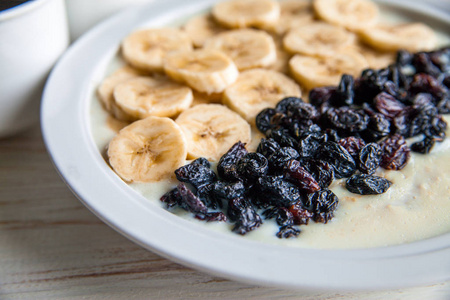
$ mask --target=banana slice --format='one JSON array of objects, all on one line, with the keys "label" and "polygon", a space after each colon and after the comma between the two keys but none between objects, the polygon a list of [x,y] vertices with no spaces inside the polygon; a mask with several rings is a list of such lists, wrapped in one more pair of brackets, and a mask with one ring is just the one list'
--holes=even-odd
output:
[{"label": "banana slice", "polygon": [[186,33],[178,29],[172,28],[160,28],[158,29],[150,29],[137,31],[132,33],[127,37],[124,40],[122,44],[122,52],[125,60],[135,67],[140,69],[152,71],[162,71],[163,67],[163,60],[166,54],[173,51],[188,50],[193,50],[192,42]]},{"label": "banana slice", "polygon": [[255,124],[255,118],[258,113],[265,108],[269,107],[273,107],[283,98],[289,96],[295,96],[300,97],[301,93],[300,87],[291,79],[285,75],[276,71],[261,69],[252,69],[241,73],[237,81],[225,90],[223,98],[223,103],[238,113],[251,124]]},{"label": "banana slice", "polygon": [[314,10],[319,17],[329,23],[344,27],[350,30],[356,31],[374,26],[378,20],[379,11],[376,4],[368,0],[314,0],[313,3]]},{"label": "banana slice", "polygon": [[213,103],[220,104],[222,101],[222,93],[218,94],[207,94],[198,92],[194,90],[193,93],[193,100],[191,106],[191,107],[194,106],[201,104],[206,104]]},{"label": "banana slice", "polygon": [[291,30],[286,35],[283,40],[283,45],[288,52],[314,56],[321,56],[326,57],[333,56],[336,52],[346,47],[355,41],[355,35],[342,28],[325,23],[320,22],[316,22],[310,24],[307,26]]},{"label": "banana slice", "polygon": [[280,7],[277,1],[270,0],[228,0],[217,4],[213,7],[212,12],[213,15],[216,20],[223,25],[230,28],[259,27],[267,26],[267,24],[274,24],[279,19],[280,13]]},{"label": "banana slice", "polygon": [[252,29],[238,29],[225,32],[212,37],[205,42],[204,49],[217,50],[223,51],[226,54],[233,60],[239,70],[242,70],[259,67],[265,67],[273,64],[276,60],[276,50],[274,42],[271,36],[264,31]]},{"label": "banana slice", "polygon": [[293,77],[303,86],[307,89],[310,89],[321,86],[338,85],[343,74],[347,74],[355,76],[359,76],[362,70],[368,67],[367,61],[361,54],[354,52],[348,52],[344,53],[337,53],[335,56],[326,58],[296,55],[292,58],[289,63]]},{"label": "banana slice", "polygon": [[216,93],[221,93],[223,90],[237,79],[239,73],[237,67],[227,55],[220,51],[199,49],[192,51],[184,51],[168,54],[165,61],[164,68],[167,75],[180,82],[184,82],[197,91],[209,94]]},{"label": "banana slice", "polygon": [[174,170],[184,165],[187,153],[187,143],[182,131],[174,121],[168,118],[154,117],[147,118],[134,122],[121,130],[110,142],[107,152],[110,164],[116,173],[124,180],[128,182],[154,182],[169,178],[173,175]]},{"label": "banana slice", "polygon": [[402,49],[412,52],[431,50],[436,47],[437,41],[434,31],[429,27],[421,23],[407,23],[409,24],[391,25],[382,25],[366,30],[360,32],[360,36],[362,40],[374,48],[384,51],[396,51]]},{"label": "banana slice", "polygon": [[290,30],[296,28],[301,27],[314,21],[314,14],[312,6],[310,1],[304,0],[288,0],[284,1],[280,1],[280,15],[279,19],[276,23],[272,24],[268,24],[263,27],[263,29],[281,36]]},{"label": "banana slice", "polygon": [[189,87],[170,81],[169,79],[145,77],[137,77],[128,80],[116,86],[114,90],[114,98],[118,106],[129,115],[133,116],[136,119],[142,119],[151,116],[168,117],[172,117],[177,115],[181,112],[190,107],[193,99],[192,91]]},{"label": "banana slice", "polygon": [[206,14],[208,15],[201,15],[193,18],[188,21],[184,27],[184,31],[186,32],[193,42],[195,47],[202,47],[207,39],[223,32],[227,30],[216,22],[212,15]]},{"label": "banana slice", "polygon": [[113,95],[113,91],[116,86],[121,83],[132,78],[145,75],[144,73],[129,66],[125,66],[117,70],[109,76],[103,80],[98,89],[97,94],[104,108],[114,117],[119,120],[124,121],[131,121],[136,119],[124,111],[117,105]]},{"label": "banana slice", "polygon": [[388,51],[379,51],[361,43],[357,43],[350,46],[350,50],[351,49],[361,54],[362,54],[367,61],[369,67],[375,69],[379,69],[384,68],[395,62],[396,56],[396,52]]},{"label": "banana slice", "polygon": [[231,146],[239,141],[246,143],[250,142],[251,136],[250,125],[237,114],[221,104],[200,104],[189,109],[180,114],[176,121],[184,133],[187,139],[188,159],[194,159],[200,157],[204,157],[211,161],[218,161],[223,154],[228,151]]}]

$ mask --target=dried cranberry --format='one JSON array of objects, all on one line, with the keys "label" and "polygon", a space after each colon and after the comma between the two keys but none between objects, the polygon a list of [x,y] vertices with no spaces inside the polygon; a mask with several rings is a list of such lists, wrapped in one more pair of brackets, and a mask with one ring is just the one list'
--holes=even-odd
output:
[{"label": "dried cranberry", "polygon": [[409,160],[410,156],[410,150],[406,143],[405,139],[400,135],[396,134],[389,137],[380,143],[381,150],[383,151],[382,159],[380,165],[384,168],[390,170],[400,170],[404,168]]}]

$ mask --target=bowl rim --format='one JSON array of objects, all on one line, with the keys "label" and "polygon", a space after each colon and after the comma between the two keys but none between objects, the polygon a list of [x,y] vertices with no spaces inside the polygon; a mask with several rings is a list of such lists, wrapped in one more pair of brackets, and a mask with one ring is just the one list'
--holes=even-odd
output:
[{"label": "bowl rim", "polygon": [[[81,202],[107,224],[132,241],[162,256],[189,267],[222,277],[253,284],[307,290],[331,290],[335,291],[392,289],[437,283],[450,280],[450,233],[412,243],[394,246],[364,249],[341,250],[292,248],[266,244],[237,237],[218,234],[212,235],[210,230],[176,216],[156,205],[142,201],[142,196],[130,188],[110,169],[95,146],[90,130],[89,111],[92,92],[98,83],[100,65],[106,64],[116,52],[122,39],[145,20],[150,20],[149,25],[160,24],[166,20],[203,11],[218,0],[201,0],[191,3],[175,0],[167,0],[163,2],[154,2],[118,13],[95,27],[76,41],[61,58],[51,73],[44,90],[41,109],[41,124],[44,141],[53,163],[64,181]],[[378,2],[426,15],[446,24],[450,24],[448,20],[431,10],[384,1]]]}]

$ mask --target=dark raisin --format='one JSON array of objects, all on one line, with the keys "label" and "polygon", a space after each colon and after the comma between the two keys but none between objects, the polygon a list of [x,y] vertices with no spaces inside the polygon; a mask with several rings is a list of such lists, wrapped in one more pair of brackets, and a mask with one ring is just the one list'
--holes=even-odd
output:
[{"label": "dark raisin", "polygon": [[317,158],[324,161],[328,163],[334,168],[335,178],[340,179],[338,178],[348,177],[352,175],[356,170],[356,164],[354,160],[347,150],[338,144],[334,142],[326,142],[319,147]]},{"label": "dark raisin", "polygon": [[269,138],[270,139],[266,139],[262,138],[258,146],[256,151],[261,154],[268,158],[278,151],[281,148],[279,144],[274,140]]},{"label": "dark raisin", "polygon": [[230,182],[220,181],[218,181],[214,183],[213,192],[214,197],[219,203],[223,201],[227,202],[231,200],[236,198],[240,198],[244,197],[246,191],[246,187],[242,181]]},{"label": "dark raisin", "polygon": [[293,184],[285,180],[284,180],[283,176],[266,176],[259,178],[257,183],[258,191],[258,198],[263,202],[276,206],[281,206],[288,207],[291,203],[299,201],[301,199],[301,195],[299,189]]},{"label": "dark raisin", "polygon": [[242,235],[259,227],[262,223],[262,221],[260,217],[252,207],[247,207],[245,208],[239,212],[235,225],[232,230],[232,231]]},{"label": "dark raisin", "polygon": [[317,191],[321,188],[318,183],[310,173],[306,171],[303,167],[300,166],[300,162],[295,160],[290,160],[285,167],[285,175],[286,179],[295,184],[300,190],[310,193]]},{"label": "dark raisin", "polygon": [[298,229],[290,225],[286,225],[281,227],[276,235],[279,238],[286,238],[297,237],[300,233],[301,231]]},{"label": "dark raisin", "polygon": [[269,168],[268,161],[262,154],[258,153],[248,153],[243,156],[237,165],[237,171],[240,176],[248,181],[253,182],[258,178],[267,174]]},{"label": "dark raisin", "polygon": [[365,141],[362,139],[357,137],[351,136],[339,140],[337,143],[347,150],[350,155],[354,158],[357,157],[357,156],[360,151],[365,145]]},{"label": "dark raisin", "polygon": [[376,107],[377,111],[384,115],[387,119],[392,119],[400,112],[405,108],[405,105],[398,101],[392,96],[384,92],[382,92],[375,97],[374,102],[374,106]]},{"label": "dark raisin", "polygon": [[282,100],[277,104],[276,109],[281,112],[287,115],[287,117],[292,118],[299,120],[312,119],[316,119],[319,115],[317,109],[312,105],[308,103],[303,102],[300,98],[293,97],[289,97]]},{"label": "dark raisin", "polygon": [[300,162],[303,168],[313,176],[321,188],[327,188],[332,182],[334,178],[334,168],[328,163],[324,161],[315,159],[301,159]]},{"label": "dark raisin", "polygon": [[214,187],[217,182],[213,182],[215,183],[205,184],[197,188],[196,195],[206,206],[210,208],[215,209],[218,207],[222,207],[222,202],[217,201],[213,194]]},{"label": "dark raisin", "polygon": [[350,192],[360,194],[362,195],[381,194],[387,191],[392,183],[388,180],[384,178],[378,176],[363,174],[358,175],[354,175],[348,179],[346,183],[346,187]]},{"label": "dark raisin", "polygon": [[412,144],[411,146],[411,150],[418,153],[426,154],[430,152],[433,147],[435,143],[435,139],[431,137],[425,137],[423,140]]},{"label": "dark raisin", "polygon": [[310,211],[303,207],[303,203],[300,201],[293,204],[289,207],[289,211],[290,211],[293,217],[293,223],[296,225],[306,225],[308,224],[310,219],[314,216],[313,212]]},{"label": "dark raisin", "polygon": [[204,203],[187,188],[185,184],[181,183],[177,187],[181,200],[180,202],[180,206],[186,210],[195,213],[206,213],[209,211],[208,210]]},{"label": "dark raisin", "polygon": [[328,103],[335,97],[337,90],[337,88],[333,86],[328,86],[326,87],[318,87],[311,90],[309,94],[309,103],[317,107],[321,107],[324,103]]},{"label": "dark raisin", "polygon": [[209,222],[214,221],[221,221],[226,222],[227,220],[227,218],[224,213],[220,212],[209,212],[204,214],[200,213],[195,215],[195,219],[196,218],[200,220]]},{"label": "dark raisin", "polygon": [[414,75],[413,80],[410,85],[409,92],[412,94],[425,93],[429,93],[436,99],[440,99],[448,93],[448,89],[443,85],[438,82],[437,79],[430,75],[422,73]]},{"label": "dark raisin", "polygon": [[418,73],[425,73],[430,75],[434,77],[436,77],[440,75],[441,71],[438,67],[433,64],[428,53],[422,52],[420,52],[413,55],[413,65],[415,66],[417,74]]},{"label": "dark raisin", "polygon": [[450,96],[446,96],[439,100],[436,106],[439,114],[450,114]]},{"label": "dark raisin", "polygon": [[343,74],[345,75],[342,75],[341,80],[338,87],[335,99],[336,99],[334,104],[338,106],[349,106],[353,104],[354,96],[354,92],[353,87],[354,81],[353,76],[347,74]]},{"label": "dark raisin", "polygon": [[375,142],[379,140],[388,135],[389,135],[390,131],[390,122],[384,115],[379,113],[376,113],[371,116],[370,116],[366,131],[362,134],[367,141],[371,141]]},{"label": "dark raisin", "polygon": [[382,167],[389,170],[400,170],[404,168],[409,160],[410,156],[410,150],[406,143],[405,139],[400,135],[396,134],[389,137],[380,143],[381,150],[383,151],[382,159],[380,165]]},{"label": "dark raisin", "polygon": [[396,62],[398,65],[403,67],[404,66],[411,65],[412,63],[413,58],[413,54],[405,50],[401,50],[397,52]]},{"label": "dark raisin", "polygon": [[269,168],[272,172],[277,173],[282,171],[287,163],[293,159],[297,159],[299,157],[299,153],[293,148],[289,147],[282,147],[275,153],[268,158]]},{"label": "dark raisin", "polygon": [[333,211],[337,208],[339,200],[337,196],[330,190],[326,189],[327,190],[322,190],[314,193],[308,194],[308,199],[305,205],[307,209],[313,211],[314,214],[313,219],[316,222],[326,223],[334,217]]},{"label": "dark raisin", "polygon": [[275,125],[271,122],[272,117],[278,112],[274,109],[272,108],[267,108],[263,110],[256,116],[256,121],[255,121],[257,129],[263,133],[265,133]]},{"label": "dark raisin", "polygon": [[357,157],[357,166],[359,171],[366,174],[373,174],[380,165],[383,152],[382,151],[378,144],[374,143],[369,143],[361,149]]},{"label": "dark raisin", "polygon": [[233,181],[240,178],[237,172],[236,167],[238,162],[244,155],[248,153],[245,147],[245,144],[239,141],[230,148],[220,159],[217,166],[217,170],[220,177],[224,179]]},{"label": "dark raisin", "polygon": [[286,97],[279,101],[275,108],[278,111],[282,113],[287,114],[288,111],[290,111],[297,106],[303,104],[304,102],[301,98],[295,97]]},{"label": "dark raisin", "polygon": [[233,222],[235,222],[238,218],[242,211],[247,208],[252,206],[250,202],[245,198],[239,197],[241,198],[235,198],[228,201],[227,210],[227,215],[229,219]]},{"label": "dark raisin", "polygon": [[336,130],[329,128],[328,127],[325,131],[325,133],[327,136],[327,141],[330,141],[337,142],[340,138]]},{"label": "dark raisin", "polygon": [[342,133],[346,134],[351,133],[360,132],[366,129],[369,118],[363,110],[359,110],[346,107],[340,107],[342,108],[329,109],[326,114],[326,118],[330,125],[338,131],[338,133]]},{"label": "dark raisin", "polygon": [[181,202],[181,197],[179,192],[177,188],[175,188],[165,193],[159,200],[165,203],[166,203],[167,208],[170,208],[180,204]]},{"label": "dark raisin", "polygon": [[291,212],[286,208],[282,207],[278,207],[280,208],[276,208],[276,212],[274,213],[273,217],[275,217],[276,221],[279,226],[282,226],[293,225],[293,216]]},{"label": "dark raisin", "polygon": [[297,148],[298,143],[296,139],[292,136],[291,135],[289,129],[279,127],[268,130],[266,133],[266,136],[273,139],[274,140],[282,146],[284,147],[288,147]]},{"label": "dark raisin", "polygon": [[297,147],[299,155],[302,157],[312,157],[316,155],[317,150],[321,144],[327,141],[329,137],[325,134],[321,133],[317,134],[311,133],[302,138],[299,142]]},{"label": "dark raisin", "polygon": [[217,176],[209,167],[205,166],[206,162],[202,159],[198,159],[187,165],[181,167],[175,171],[176,178],[180,181],[192,184],[196,188],[202,185],[211,183],[217,180]]}]

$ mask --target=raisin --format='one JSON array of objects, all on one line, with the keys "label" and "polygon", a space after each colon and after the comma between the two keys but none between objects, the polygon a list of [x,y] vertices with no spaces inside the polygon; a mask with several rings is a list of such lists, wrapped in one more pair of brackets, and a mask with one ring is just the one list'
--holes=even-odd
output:
[{"label": "raisin", "polygon": [[354,158],[357,157],[357,156],[360,151],[365,145],[365,141],[362,139],[357,137],[351,136],[339,140],[337,143],[347,150],[350,155]]},{"label": "raisin", "polygon": [[318,152],[317,158],[324,161],[328,163],[333,167],[335,176],[337,179],[351,176],[356,170],[356,164],[354,160],[347,150],[338,144],[334,142],[327,142],[322,144]]},{"label": "raisin", "polygon": [[325,133],[327,136],[327,141],[330,141],[337,142],[340,138],[336,130],[329,128],[328,127],[325,131]]},{"label": "raisin", "polygon": [[243,182],[241,181],[231,182],[219,181],[218,181],[214,183],[213,190],[213,194],[215,199],[220,203],[223,201],[227,202],[231,200],[237,198],[243,198],[246,192],[246,188]]},{"label": "raisin", "polygon": [[369,143],[363,148],[362,148],[357,157],[357,165],[358,169],[361,173],[370,174],[374,173],[380,165],[383,152],[382,151],[378,144],[374,143]]},{"label": "raisin", "polygon": [[261,200],[263,202],[276,206],[281,206],[288,207],[291,203],[299,201],[301,199],[301,195],[299,189],[293,184],[285,180],[284,180],[283,176],[272,176],[267,176],[258,178],[257,186],[259,191],[258,196]]},{"label": "raisin", "polygon": [[336,208],[339,202],[338,198],[331,190],[325,189],[327,190],[322,190],[308,195],[308,199],[305,205],[307,209],[313,211],[314,214],[313,219],[316,222],[326,223],[333,218],[334,214],[333,213]]},{"label": "raisin", "polygon": [[281,227],[276,235],[279,238],[286,238],[297,237],[300,233],[301,231],[298,229],[290,225],[286,225]]},{"label": "raisin", "polygon": [[296,225],[306,225],[308,224],[310,219],[314,216],[313,212],[310,211],[303,207],[303,205],[301,201],[300,201],[293,204],[289,207],[289,211],[290,211],[293,217],[293,223]]},{"label": "raisin", "polygon": [[196,218],[200,220],[209,222],[214,221],[221,221],[226,222],[227,220],[227,218],[224,213],[220,212],[210,212],[206,213],[200,213],[195,215],[195,219]]},{"label": "raisin", "polygon": [[346,187],[350,192],[359,194],[363,195],[382,194],[388,190],[392,183],[388,180],[384,178],[378,176],[363,174],[358,175],[354,175],[348,179],[346,183]]},{"label": "raisin", "polygon": [[326,112],[326,118],[330,125],[334,128],[340,133],[348,134],[362,131],[366,129],[369,118],[363,110],[359,110],[346,107],[330,109]]},{"label": "raisin", "polygon": [[345,75],[342,75],[341,80],[338,87],[336,95],[336,101],[335,105],[340,106],[349,106],[353,104],[354,96],[354,92],[353,88],[354,82],[353,76],[347,74],[343,74]]},{"label": "raisin", "polygon": [[311,90],[309,94],[309,102],[316,107],[320,107],[321,106],[325,103],[330,103],[335,96],[337,92],[337,88],[333,86],[328,86],[324,87],[318,87]]},{"label": "raisin", "polygon": [[413,58],[413,54],[405,50],[401,50],[397,52],[396,61],[397,64],[402,67],[405,66],[411,65],[412,63]]},{"label": "raisin", "polygon": [[293,97],[289,97],[282,100],[277,104],[276,109],[277,110],[287,115],[287,117],[292,118],[299,120],[312,119],[317,119],[319,113],[316,108],[312,105],[308,103],[303,102],[303,100],[299,98]]},{"label": "raisin", "polygon": [[431,137],[425,137],[423,140],[412,144],[411,146],[411,150],[418,153],[425,154],[429,153],[433,147],[435,143],[435,139]]},{"label": "raisin", "polygon": [[439,100],[436,106],[437,106],[438,112],[440,114],[450,114],[450,96],[446,96]]},{"label": "raisin", "polygon": [[248,153],[245,147],[245,144],[239,141],[232,146],[220,159],[217,166],[217,170],[220,177],[224,179],[233,181],[240,178],[237,172],[236,167],[238,162],[244,155]]},{"label": "raisin", "polygon": [[243,211],[247,208],[251,207],[251,205],[249,201],[245,198],[239,197],[240,198],[235,198],[228,201],[227,210],[227,215],[229,219],[233,222],[237,221],[238,218],[242,211]]},{"label": "raisin", "polygon": [[292,136],[291,135],[289,129],[279,127],[268,130],[266,133],[266,136],[273,139],[274,140],[282,146],[287,147],[297,148],[298,143],[296,139]]},{"label": "raisin", "polygon": [[213,194],[214,187],[217,182],[214,183],[206,184],[205,184],[197,188],[196,195],[206,206],[210,208],[215,209],[218,207],[222,207],[222,202],[217,201]]},{"label": "raisin", "polygon": [[248,153],[243,156],[237,165],[237,171],[240,176],[248,181],[253,182],[258,178],[267,174],[269,168],[268,165],[268,161],[262,154],[256,153]]},{"label": "raisin", "polygon": [[313,176],[321,188],[327,188],[332,182],[334,178],[334,168],[328,163],[324,161],[315,159],[301,159],[300,162],[303,168]]},{"label": "raisin", "polygon": [[383,153],[380,165],[382,167],[389,170],[399,170],[403,169],[406,165],[410,157],[410,150],[406,143],[405,139],[400,135],[396,134],[389,137],[380,143],[380,147]]},{"label": "raisin", "polygon": [[285,176],[288,180],[296,185],[300,190],[310,193],[320,190],[320,186],[313,176],[302,167],[300,166],[300,162],[295,160],[290,160],[285,167]]},{"label": "raisin", "polygon": [[209,211],[208,210],[204,203],[187,188],[185,184],[181,183],[177,187],[181,199],[180,204],[181,207],[188,211],[195,213],[206,213]]},{"label": "raisin", "polygon": [[293,148],[289,147],[282,147],[275,153],[268,158],[269,168],[273,173],[277,173],[283,171],[284,168],[286,164],[290,161],[299,157],[299,153]]},{"label": "raisin", "polygon": [[280,101],[277,104],[275,108],[278,111],[282,113],[287,114],[287,112],[292,110],[299,105],[303,104],[304,102],[301,98],[295,97],[287,97],[285,98],[284,98]]},{"label": "raisin", "polygon": [[409,92],[412,94],[425,93],[429,93],[436,99],[440,99],[448,93],[448,89],[443,85],[438,82],[437,79],[430,75],[424,73],[421,73],[414,75],[413,80],[410,85]]},{"label": "raisin", "polygon": [[387,119],[391,120],[392,119],[400,112],[405,108],[405,105],[398,101],[392,96],[384,92],[382,92],[375,97],[374,102],[374,106],[376,107],[377,111],[384,115]]},{"label": "raisin", "polygon": [[196,188],[202,185],[211,183],[217,180],[217,177],[215,173],[204,164],[209,165],[204,160],[206,159],[198,159],[187,165],[181,167],[175,171],[176,178],[180,181],[192,184]]},{"label": "raisin", "polygon": [[265,133],[274,126],[271,120],[272,118],[277,112],[275,109],[269,108],[267,108],[263,110],[256,116],[256,120],[255,122],[257,129],[263,133]]},{"label": "raisin", "polygon": [[422,52],[420,52],[413,55],[413,65],[415,66],[417,74],[418,73],[425,73],[434,77],[436,77],[440,75],[441,71],[438,67],[433,64],[428,53]]},{"label": "raisin", "polygon": [[270,219],[274,218],[276,219],[276,223],[280,226],[292,225],[294,221],[292,213],[286,208],[282,207],[273,207],[273,208],[265,210],[263,213],[263,215],[266,219]]},{"label": "raisin", "polygon": [[235,225],[232,230],[232,231],[242,235],[244,235],[248,232],[253,230],[259,227],[262,223],[262,221],[260,217],[252,207],[246,207],[239,212]]},{"label": "raisin", "polygon": [[279,151],[281,147],[280,146],[275,140],[268,138],[270,139],[266,139],[262,138],[258,146],[256,151],[261,154],[268,158],[274,154],[278,151]]},{"label": "raisin", "polygon": [[165,193],[159,200],[165,203],[166,203],[167,208],[170,208],[180,204],[181,202],[181,197],[179,192],[177,188],[175,188]]}]

